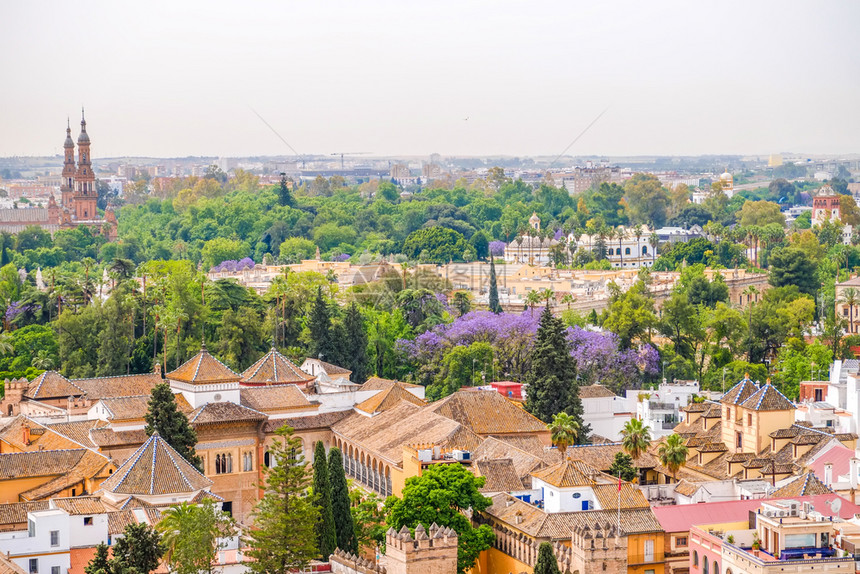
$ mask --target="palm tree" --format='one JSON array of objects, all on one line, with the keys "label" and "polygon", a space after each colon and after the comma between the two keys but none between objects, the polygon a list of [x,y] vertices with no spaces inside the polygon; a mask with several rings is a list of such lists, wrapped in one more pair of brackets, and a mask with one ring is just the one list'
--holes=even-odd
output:
[{"label": "palm tree", "polygon": [[541,299],[545,301],[548,307],[550,306],[551,302],[555,297],[555,294],[553,290],[549,288],[544,288],[540,293]]},{"label": "palm tree", "polygon": [[853,307],[859,303],[860,303],[860,293],[855,287],[848,287],[841,292],[840,302],[848,305],[849,311],[849,332],[853,335],[855,331],[853,325]]},{"label": "palm tree", "polygon": [[528,292],[525,300],[530,309],[534,310],[535,306],[539,305],[542,299],[541,292],[534,290]]},{"label": "palm tree", "polygon": [[0,334],[0,355],[6,356],[14,352],[14,347],[12,343],[12,336],[10,332],[7,331]]},{"label": "palm tree", "polygon": [[626,423],[621,432],[622,436],[622,447],[627,454],[636,462],[642,453],[646,452],[650,446],[651,441],[650,428],[638,419],[632,419]]},{"label": "palm tree", "polygon": [[652,249],[652,268],[654,264],[656,256],[656,251],[659,244],[659,237],[656,232],[652,232],[649,238],[649,244]]},{"label": "palm tree", "polygon": [[677,482],[676,473],[686,462],[688,451],[683,439],[679,434],[672,434],[658,447],[658,458],[661,464],[669,470],[672,474],[672,478]]},{"label": "palm tree", "polygon": [[561,302],[568,305],[567,306],[568,312],[571,308],[571,306],[575,301],[576,303],[577,299],[573,294],[569,293],[567,293],[562,297]]},{"label": "palm tree", "polygon": [[54,362],[49,353],[46,349],[42,349],[37,353],[32,362],[32,366],[37,369],[44,370],[50,370],[54,368]]},{"label": "palm tree", "polygon": [[561,453],[563,461],[566,458],[566,451],[569,445],[577,443],[581,427],[578,421],[573,417],[564,412],[555,414],[552,421],[547,426],[551,434],[552,443],[558,448]]}]

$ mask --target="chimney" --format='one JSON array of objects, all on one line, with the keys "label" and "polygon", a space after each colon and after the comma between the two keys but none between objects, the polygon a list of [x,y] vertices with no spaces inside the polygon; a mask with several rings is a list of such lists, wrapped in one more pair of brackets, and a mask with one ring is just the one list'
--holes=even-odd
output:
[{"label": "chimney", "polygon": [[853,457],[850,460],[850,484],[852,489],[857,489],[858,485],[858,473],[860,473],[860,459]]},{"label": "chimney", "polygon": [[824,464],[824,484],[828,487],[832,487],[833,477],[833,464],[829,462]]},{"label": "chimney", "polygon": [[160,362],[155,362],[154,365],[154,374],[158,375],[158,376],[163,378],[162,366]]},{"label": "chimney", "polygon": [[24,425],[22,429],[23,435],[22,440],[24,445],[30,445],[30,430],[29,426]]}]

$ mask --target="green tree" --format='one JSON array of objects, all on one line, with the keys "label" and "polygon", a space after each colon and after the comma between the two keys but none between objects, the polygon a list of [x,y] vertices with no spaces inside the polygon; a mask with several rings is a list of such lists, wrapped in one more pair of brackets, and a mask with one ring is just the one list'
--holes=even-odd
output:
[{"label": "green tree", "polygon": [[485,259],[489,253],[489,242],[484,232],[480,230],[474,233],[468,243],[474,248],[477,258],[481,260]]},{"label": "green tree", "polygon": [[453,295],[453,302],[454,306],[457,310],[459,316],[462,316],[468,313],[471,309],[471,299],[469,291],[456,291]]},{"label": "green tree", "polygon": [[647,286],[640,280],[623,294],[614,284],[610,285],[611,292],[609,308],[605,313],[603,324],[604,328],[618,335],[622,349],[629,349],[634,341],[647,335],[656,323],[653,300],[648,292]]},{"label": "green tree", "polygon": [[335,364],[340,360],[338,343],[335,338],[331,317],[332,308],[323,294],[321,285],[317,290],[317,294],[308,319],[308,325],[310,338],[309,351],[309,356],[322,359]]},{"label": "green tree", "polygon": [[502,310],[499,300],[497,282],[497,278],[495,268],[494,257],[490,257],[489,295],[488,296],[489,310],[496,314],[500,314]]},{"label": "green tree", "polygon": [[163,382],[153,388],[145,417],[146,424],[145,431],[150,436],[156,432],[173,448],[190,463],[202,470],[202,460],[197,456],[194,448],[197,442],[197,435],[187,418],[178,408],[173,394],[168,383]]},{"label": "green tree", "polygon": [[113,547],[113,556],[110,561],[110,571],[114,574],[124,574],[130,571],[136,574],[148,574],[157,568],[164,551],[160,536],[153,527],[145,523],[134,523],[126,526],[122,537],[117,540]]},{"label": "green tree", "polygon": [[633,465],[631,456],[622,452],[618,452],[615,456],[612,464],[608,472],[611,476],[618,477],[622,480],[628,482],[632,481],[636,478],[637,474],[636,468]]},{"label": "green tree", "polygon": [[417,230],[408,235],[404,241],[402,250],[403,254],[412,259],[420,259],[424,262],[429,263],[445,264],[452,260],[461,261],[467,245],[465,238],[460,232],[443,227],[436,226]]},{"label": "green tree", "polygon": [[247,541],[249,548],[244,552],[253,559],[248,565],[249,570],[257,574],[287,574],[292,571],[304,569],[318,554],[315,531],[319,513],[311,498],[306,495],[311,480],[301,453],[301,440],[293,436],[293,428],[282,427],[274,433],[281,439],[274,439],[269,451],[273,464],[264,470],[264,493],[254,509],[254,528],[248,534]]},{"label": "green tree", "polygon": [[542,313],[532,354],[532,362],[526,377],[529,388],[525,409],[548,424],[556,413],[563,412],[571,416],[579,426],[575,443],[582,443],[590,430],[582,421],[582,403],[578,396],[579,390],[576,378],[576,366],[571,354],[570,342],[567,338],[566,328],[561,320],[553,316],[548,307]]},{"label": "green tree", "polygon": [[229,239],[221,237],[218,237],[205,242],[201,251],[203,269],[207,270],[220,263],[227,260],[239,260],[250,255],[250,247],[248,243],[238,240]]},{"label": "green tree", "polygon": [[640,419],[632,419],[626,423],[621,432],[622,438],[622,447],[626,453],[630,455],[634,462],[638,461],[639,457],[650,448],[651,440],[650,429]]},{"label": "green tree", "polygon": [[184,502],[166,509],[155,529],[161,534],[165,551],[165,559],[172,572],[178,574],[196,574],[204,572],[211,574],[214,570],[213,565],[218,550],[225,547],[224,539],[235,535],[235,524],[228,514],[219,510],[211,499],[207,499],[201,504],[197,505]]},{"label": "green tree", "polygon": [[317,546],[324,560],[333,553],[337,546],[337,539],[332,504],[332,490],[329,475],[329,467],[324,446],[322,441],[318,441],[315,446],[313,468],[313,487],[314,503],[318,510],[319,518],[316,529]]},{"label": "green tree", "polygon": [[676,475],[678,470],[686,463],[688,451],[688,447],[684,444],[684,440],[679,434],[671,434],[658,448],[658,459],[661,465],[665,467],[671,472],[673,480],[677,480]]},{"label": "green tree", "polygon": [[661,228],[665,225],[668,213],[669,199],[667,192],[655,175],[638,173],[624,184],[625,197],[627,204],[627,210],[633,223],[646,224],[653,229]]},{"label": "green tree", "polygon": [[110,574],[109,547],[104,543],[100,543],[96,546],[96,550],[95,554],[84,569],[85,574]]},{"label": "green tree", "polygon": [[552,544],[548,542],[542,542],[539,547],[537,559],[534,568],[534,574],[560,574],[558,563],[553,551]]},{"label": "green tree", "polygon": [[281,173],[278,191],[278,200],[280,205],[292,207],[295,204],[292,196],[287,178],[285,173]]},{"label": "green tree", "polygon": [[773,287],[796,286],[803,293],[814,295],[817,291],[819,286],[816,272],[817,268],[814,262],[809,258],[805,252],[795,248],[777,248],[772,251],[769,258],[769,282]]},{"label": "green tree", "polygon": [[738,221],[741,226],[746,228],[753,227],[762,227],[770,223],[776,223],[783,227],[785,226],[785,217],[781,212],[778,204],[770,201],[746,201],[741,208],[738,214]]},{"label": "green tree", "polygon": [[344,469],[342,453],[338,447],[330,448],[328,463],[331,488],[332,510],[337,540],[337,547],[345,551],[357,554],[359,550],[355,534],[355,527],[351,509],[350,495]]},{"label": "green tree", "polygon": [[434,522],[438,525],[451,528],[458,533],[458,574],[464,574],[473,567],[480,553],[489,548],[494,539],[492,528],[486,524],[475,528],[464,513],[468,511],[479,512],[485,510],[492,502],[478,491],[485,483],[485,477],[477,477],[461,465],[440,465],[430,465],[420,476],[407,478],[401,498],[391,497],[386,502],[388,513],[387,524],[396,530],[406,526],[413,529],[420,524],[426,528]]},{"label": "green tree", "polygon": [[359,549],[372,547],[384,543],[386,518],[387,514],[382,500],[374,493],[355,487],[349,492],[351,506],[350,510],[354,525],[356,544]]},{"label": "green tree", "polygon": [[352,371],[352,377],[355,382],[362,383],[366,380],[369,374],[369,359],[367,353],[368,338],[364,318],[357,304],[353,300],[347,308],[343,322],[344,337],[341,352],[344,367]]},{"label": "green tree", "polygon": [[547,426],[550,432],[552,443],[560,450],[563,460],[566,456],[566,451],[569,445],[576,443],[580,431],[579,424],[576,420],[565,412],[561,412],[554,415],[553,419]]}]

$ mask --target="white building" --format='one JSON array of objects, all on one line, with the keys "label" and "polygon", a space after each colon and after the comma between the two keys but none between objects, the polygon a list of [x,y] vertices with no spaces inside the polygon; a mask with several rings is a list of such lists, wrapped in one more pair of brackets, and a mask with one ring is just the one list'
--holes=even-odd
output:
[{"label": "white building", "polygon": [[580,387],[579,394],[583,407],[583,422],[590,425],[591,433],[614,441],[621,440],[621,431],[624,427],[633,417],[633,411],[629,400],[615,395],[611,390],[599,384]]},{"label": "white building", "polygon": [[626,392],[628,401],[634,401],[636,417],[649,427],[653,439],[670,435],[681,420],[681,409],[689,404],[694,396],[700,394],[700,387],[698,381],[684,381],[678,380],[671,383],[664,382],[660,384],[657,390],[630,390]]},{"label": "white building", "polygon": [[[606,256],[613,268],[630,268],[651,267],[657,256],[654,252],[655,247],[651,245],[651,238],[652,232],[647,226],[635,227],[618,226],[611,237],[603,237],[602,240],[606,248]],[[586,250],[592,250],[598,245],[601,238],[596,235],[586,235],[576,238],[573,234],[569,238],[569,242],[576,242],[578,248]]]},{"label": "white building", "polygon": [[572,512],[576,511],[618,509],[618,501],[622,500],[626,508],[644,507],[648,505],[646,499],[639,489],[626,482],[622,482],[620,488],[618,478],[600,472],[581,460],[572,460],[568,456],[564,461],[531,473],[533,494],[533,500],[548,513]]}]

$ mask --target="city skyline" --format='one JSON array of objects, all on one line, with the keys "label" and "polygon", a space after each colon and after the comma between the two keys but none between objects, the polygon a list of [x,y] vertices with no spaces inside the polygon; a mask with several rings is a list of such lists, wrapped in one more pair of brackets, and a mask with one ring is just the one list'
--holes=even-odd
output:
[{"label": "city skyline", "polygon": [[61,154],[66,115],[75,122],[83,103],[98,143],[95,156],[235,156],[291,154],[291,150],[256,114],[302,155],[360,151],[378,155],[557,155],[605,109],[605,113],[567,153],[571,155],[667,155],[800,153],[843,154],[860,152],[859,76],[850,72],[860,41],[850,30],[860,13],[856,3],[836,2],[813,6],[801,3],[616,5],[487,3],[435,3],[432,10],[381,2],[305,4],[252,3],[235,13],[229,3],[131,6],[96,3],[51,5],[51,19],[30,3],[5,3],[1,9],[0,50],[9,55],[0,66],[7,87],[0,95],[0,156]]}]

